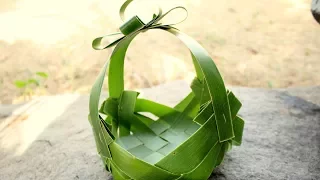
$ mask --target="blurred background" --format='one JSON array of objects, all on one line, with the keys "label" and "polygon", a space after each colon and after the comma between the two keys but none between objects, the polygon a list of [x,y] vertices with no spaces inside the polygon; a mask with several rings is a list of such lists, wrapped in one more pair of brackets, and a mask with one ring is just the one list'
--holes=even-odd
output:
[{"label": "blurred background", "polygon": [[[146,10],[147,6],[159,5],[165,10],[177,5],[183,5],[188,9],[189,15],[188,19],[176,27],[196,40],[205,47],[213,58],[228,85],[268,88],[278,88],[320,85],[320,27],[313,18],[310,9],[310,0],[215,0],[155,0],[146,2],[139,0],[129,7],[128,18],[136,13],[152,15],[152,10]],[[124,0],[57,0],[53,1],[33,0],[1,0],[0,5],[0,104],[18,103],[36,96],[66,93],[88,93],[102,66],[111,53],[111,49],[96,51],[91,48],[91,42],[96,37],[119,31],[118,27],[122,24],[118,11]],[[138,36],[130,47],[126,58],[125,69],[126,87],[131,89],[147,87],[179,79],[190,81],[194,76],[194,70],[190,56],[186,47],[170,34],[156,30],[151,30]]]}]

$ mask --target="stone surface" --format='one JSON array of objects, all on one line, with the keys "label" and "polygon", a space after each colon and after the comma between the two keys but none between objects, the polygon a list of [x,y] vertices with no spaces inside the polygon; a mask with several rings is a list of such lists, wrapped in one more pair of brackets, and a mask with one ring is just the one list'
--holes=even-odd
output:
[{"label": "stone surface", "polygon": [[313,15],[317,22],[320,24],[320,1],[318,0],[312,0],[311,9]]},{"label": "stone surface", "polygon": [[[226,156],[222,165],[215,169],[210,179],[226,179],[230,180],[239,179],[247,180],[266,179],[301,179],[305,180],[320,179],[320,87],[293,89],[282,89],[274,90],[230,87],[234,93],[242,100],[243,104],[240,114],[246,121],[242,146],[233,148]],[[100,159],[97,155],[90,125],[87,120],[88,108],[88,96],[70,95],[63,95],[51,97],[44,97],[33,101],[10,112],[11,116],[0,122],[0,180],[27,180],[31,179],[42,180],[70,180],[75,179],[88,180],[113,179],[103,168]],[[188,84],[180,81],[144,90],[142,95],[166,104],[173,105],[188,92]]]}]

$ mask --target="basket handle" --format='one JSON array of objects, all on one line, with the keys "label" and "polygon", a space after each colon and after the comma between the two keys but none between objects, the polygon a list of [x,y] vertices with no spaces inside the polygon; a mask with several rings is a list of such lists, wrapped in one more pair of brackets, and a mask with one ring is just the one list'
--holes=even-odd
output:
[{"label": "basket handle", "polygon": [[138,17],[132,18],[122,26],[122,31],[126,32],[124,36],[109,45],[104,47],[100,44],[103,37],[98,38],[94,40],[93,45],[94,49],[104,49],[116,45],[110,58],[110,64],[106,63],[105,64],[96,81],[92,89],[90,97],[90,115],[94,126],[98,127],[98,122],[94,124],[94,120],[99,121],[98,116],[98,111],[99,99],[104,79],[109,64],[108,80],[109,94],[111,98],[119,99],[124,89],[124,61],[127,49],[133,39],[140,33],[152,29],[161,29],[174,35],[182,41],[189,49],[192,55],[193,63],[195,67],[198,79],[202,82],[206,81],[210,96],[209,100],[212,104],[217,125],[218,133],[220,142],[226,141],[234,138],[234,133],[230,108],[227,91],[222,78],[215,64],[204,48],[197,42],[185,34],[180,32],[179,30],[169,25],[165,25],[157,24],[158,20],[163,17],[162,12],[158,13],[151,22],[142,26],[141,25],[137,26],[137,23],[141,23]]}]

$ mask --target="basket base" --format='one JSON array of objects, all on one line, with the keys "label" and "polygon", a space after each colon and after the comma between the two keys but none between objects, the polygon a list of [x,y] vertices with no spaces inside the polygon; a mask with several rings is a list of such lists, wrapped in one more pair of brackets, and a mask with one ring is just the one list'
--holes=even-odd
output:
[{"label": "basket base", "polygon": [[184,142],[193,134],[200,128],[200,125],[196,123],[191,120],[181,120],[183,123],[178,123],[174,126],[168,124],[165,120],[159,119],[150,125],[150,129],[154,130],[154,134],[148,134],[136,132],[137,133],[131,133],[131,135],[118,138],[115,142],[118,144],[129,152],[136,157],[150,164],[154,165],[175,149]]}]

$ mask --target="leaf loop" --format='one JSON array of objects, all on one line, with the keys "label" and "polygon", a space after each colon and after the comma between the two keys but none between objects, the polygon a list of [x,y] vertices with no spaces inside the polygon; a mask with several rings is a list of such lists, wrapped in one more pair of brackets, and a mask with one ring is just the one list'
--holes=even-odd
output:
[{"label": "leaf loop", "polygon": [[[144,32],[150,29],[160,28],[165,29],[167,29],[174,25],[178,24],[182,22],[187,19],[188,13],[185,7],[179,6],[178,6],[171,9],[165,13],[163,15],[161,7],[159,9],[158,14],[153,14],[153,18],[147,24],[143,23],[141,19],[136,15],[131,18],[122,25],[120,27],[120,32],[116,33],[114,33],[104,36],[96,38],[92,43],[92,47],[96,50],[101,50],[112,47],[119,43],[121,41],[127,36],[137,32],[140,31],[140,32]],[[183,11],[187,13],[186,14],[185,18],[178,22],[166,24],[167,23],[160,23],[160,19],[161,20],[166,16],[175,10],[179,10],[177,9],[185,10]],[[123,21],[125,20],[124,14],[126,9],[128,6],[133,0],[127,0],[122,6],[120,9],[120,16]],[[119,38],[116,38],[116,40],[110,40],[109,39],[107,44],[103,43],[104,38],[110,38],[112,37],[114,39],[114,36],[118,36],[120,35],[124,35]]]}]

